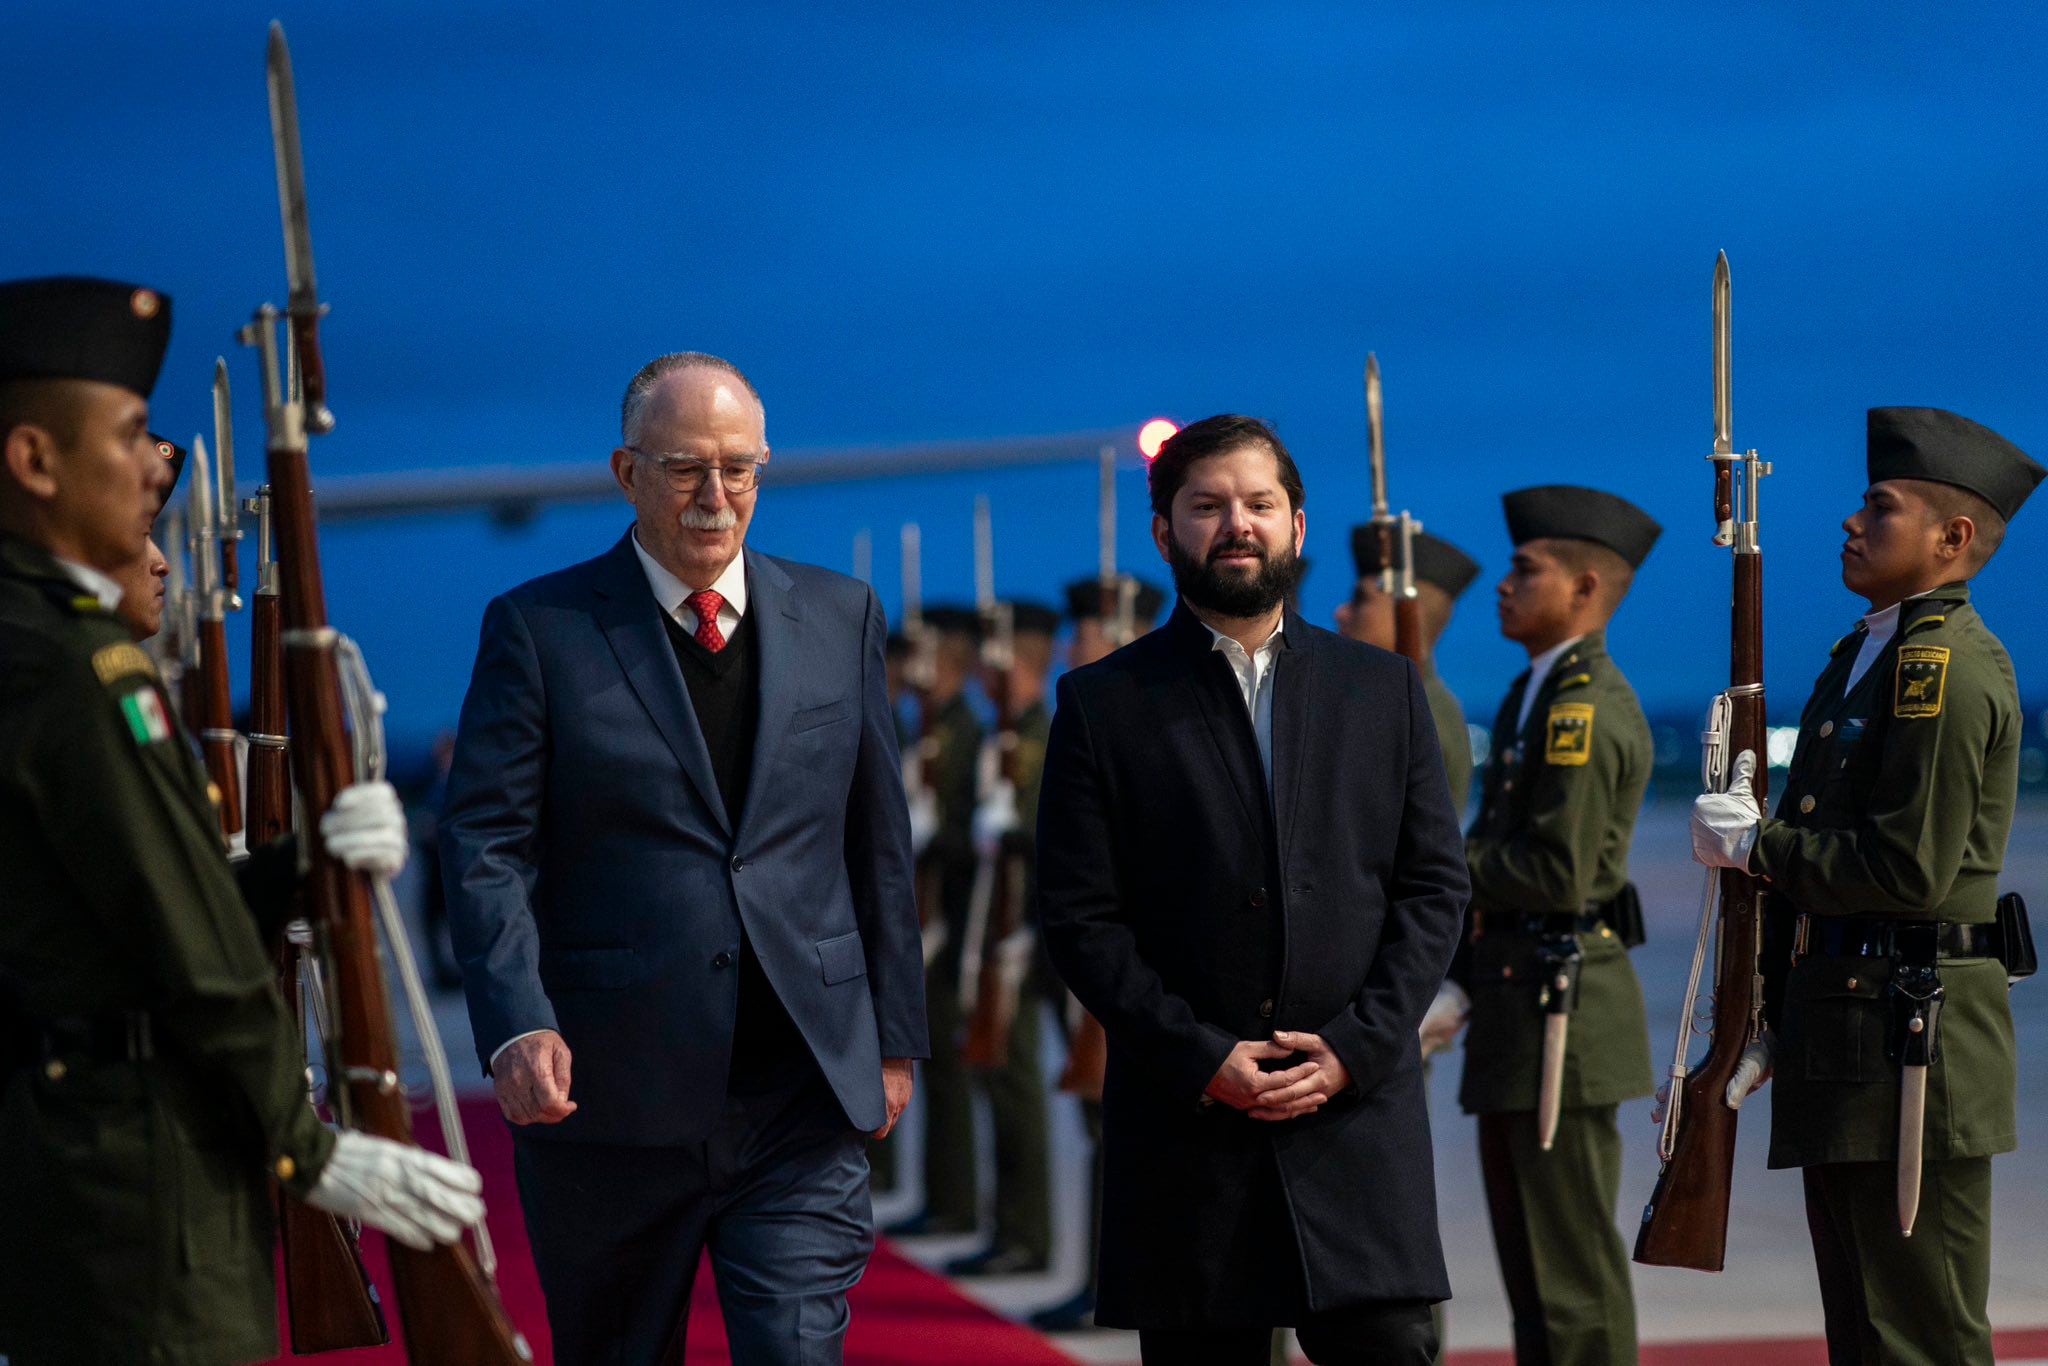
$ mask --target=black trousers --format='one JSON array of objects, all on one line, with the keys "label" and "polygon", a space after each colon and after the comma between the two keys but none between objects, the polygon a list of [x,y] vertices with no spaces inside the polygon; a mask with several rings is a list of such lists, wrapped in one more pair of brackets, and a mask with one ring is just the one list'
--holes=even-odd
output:
[{"label": "black trousers", "polygon": [[[1427,1300],[1370,1303],[1303,1317],[1295,1329],[1303,1351],[1315,1366],[1428,1366],[1437,1352],[1437,1337]],[[1223,1327],[1139,1331],[1142,1366],[1267,1366],[1272,1358],[1272,1327]]]}]

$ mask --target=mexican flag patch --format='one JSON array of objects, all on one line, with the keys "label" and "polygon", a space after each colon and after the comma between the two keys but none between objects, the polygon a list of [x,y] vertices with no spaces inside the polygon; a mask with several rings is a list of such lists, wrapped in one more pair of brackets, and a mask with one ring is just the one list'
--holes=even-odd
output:
[{"label": "mexican flag patch", "polygon": [[142,688],[128,694],[121,699],[121,709],[137,744],[142,745],[170,739],[171,731],[160,697],[153,688]]}]

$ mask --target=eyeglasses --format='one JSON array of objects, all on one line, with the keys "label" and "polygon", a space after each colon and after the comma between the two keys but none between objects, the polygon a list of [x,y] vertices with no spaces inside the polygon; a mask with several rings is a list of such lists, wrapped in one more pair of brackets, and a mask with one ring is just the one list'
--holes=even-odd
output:
[{"label": "eyeglasses", "polygon": [[762,459],[744,459],[713,465],[692,457],[649,452],[631,445],[623,447],[638,457],[654,462],[661,470],[670,488],[679,493],[694,494],[700,490],[714,469],[725,492],[729,494],[744,493],[757,487]]}]

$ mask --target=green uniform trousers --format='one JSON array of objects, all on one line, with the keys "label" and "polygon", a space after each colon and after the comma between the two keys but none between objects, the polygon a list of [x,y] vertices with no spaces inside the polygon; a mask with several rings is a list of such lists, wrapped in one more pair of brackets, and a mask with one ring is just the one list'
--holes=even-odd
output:
[{"label": "green uniform trousers", "polygon": [[1628,1251],[1614,1223],[1624,1149],[1616,1123],[1616,1105],[1563,1109],[1552,1150],[1541,1151],[1533,1111],[1479,1115],[1480,1158],[1496,1250],[1511,1308],[1517,1366],[1629,1366],[1637,1361],[1637,1340]]},{"label": "green uniform trousers", "polygon": [[1990,1268],[1991,1158],[1975,1157],[1924,1162],[1920,1206],[1912,1238],[1901,1237],[1897,1221],[1897,1168],[1894,1162],[1835,1163],[1805,1167],[1803,1173],[1807,1215],[1821,1287],[1830,1363],[1839,1366],[1993,1366],[1992,1330],[1985,1314]]},{"label": "green uniform trousers", "polygon": [[979,1224],[971,1082],[961,1055],[963,1016],[960,1001],[959,953],[957,935],[946,951],[939,954],[927,973],[926,997],[932,1056],[918,1064],[924,1106],[924,1205],[927,1216],[936,1223],[972,1229]]},{"label": "green uniform trousers", "polygon": [[978,1072],[978,1079],[988,1098],[994,1134],[995,1192],[993,1245],[998,1248],[1014,1248],[1049,1260],[1051,1249],[1047,1090],[1041,1057],[1042,1019],[1041,996],[1027,982],[1010,1028],[1008,1052],[1002,1065]]}]

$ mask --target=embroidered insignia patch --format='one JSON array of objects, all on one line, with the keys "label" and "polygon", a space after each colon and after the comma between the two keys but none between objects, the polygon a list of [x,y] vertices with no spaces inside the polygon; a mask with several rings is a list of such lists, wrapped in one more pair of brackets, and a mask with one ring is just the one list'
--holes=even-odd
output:
[{"label": "embroidered insignia patch", "polygon": [[119,704],[138,746],[169,739],[171,731],[161,700],[153,687],[143,687],[124,696]]},{"label": "embroidered insignia patch", "polygon": [[92,655],[92,666],[97,676],[103,684],[110,684],[123,677],[139,674],[154,679],[155,670],[147,655],[133,644],[124,642],[103,647]]},{"label": "embroidered insignia patch", "polygon": [[1575,703],[1559,703],[1551,706],[1547,715],[1545,759],[1548,764],[1566,766],[1582,766],[1588,763],[1595,708],[1593,704]]},{"label": "embroidered insignia patch", "polygon": [[1928,718],[1940,715],[1943,703],[1946,671],[1950,656],[1950,648],[1938,646],[1900,646],[1895,679],[1894,714],[1896,718]]}]

